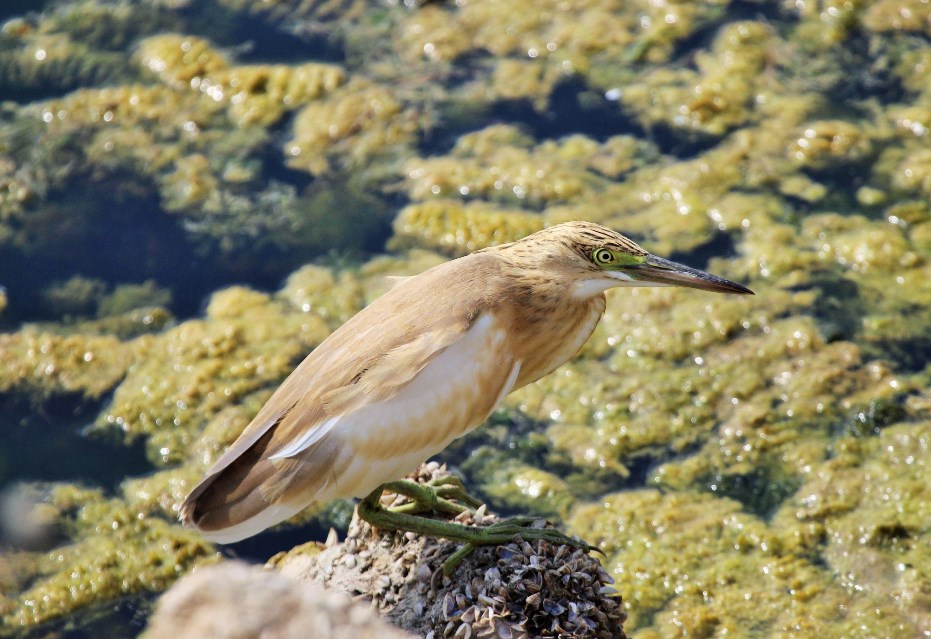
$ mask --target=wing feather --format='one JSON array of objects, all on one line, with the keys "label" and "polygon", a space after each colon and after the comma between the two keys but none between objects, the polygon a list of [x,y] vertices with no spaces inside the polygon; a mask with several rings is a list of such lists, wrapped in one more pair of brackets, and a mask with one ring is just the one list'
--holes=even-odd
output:
[{"label": "wing feather", "polygon": [[[414,382],[430,372],[433,363],[463,338],[481,315],[498,302],[486,293],[496,287],[486,285],[500,275],[501,265],[493,254],[475,254],[436,266],[415,277],[404,280],[349,320],[310,353],[284,382],[181,506],[182,518],[206,530],[221,531],[237,526],[243,537],[270,525],[261,505],[296,499],[294,490],[300,488],[300,499],[308,504],[324,487],[326,494],[343,494],[350,483],[346,477],[347,467],[359,463],[352,456],[354,446],[361,446],[357,436],[370,425],[391,427],[379,436],[397,439],[394,429],[409,405],[397,398],[421,386]],[[490,360],[487,365],[489,401],[499,396],[510,377],[512,362]],[[458,434],[421,434],[406,443],[432,437],[445,442]],[[382,420],[376,413],[389,406],[394,417]],[[253,518],[256,525],[239,524]],[[394,465],[408,462],[395,460]]]}]

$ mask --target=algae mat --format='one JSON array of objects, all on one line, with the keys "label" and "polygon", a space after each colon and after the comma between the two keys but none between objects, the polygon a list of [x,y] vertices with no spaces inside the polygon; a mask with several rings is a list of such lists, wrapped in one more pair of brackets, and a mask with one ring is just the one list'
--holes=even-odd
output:
[{"label": "algae mat", "polygon": [[[575,361],[510,398],[485,426],[444,454],[498,511],[543,514],[601,547],[627,608],[630,637],[894,637],[931,635],[931,205],[931,5],[919,0],[750,2],[546,1],[541,3],[192,0],[150,2],[48,0],[26,9],[15,3],[0,11],[0,486],[7,520],[0,559],[0,635],[25,637],[41,634],[135,636],[145,623],[146,601],[196,566],[221,559],[217,549],[174,523],[183,496],[302,356],[387,286],[386,276],[414,273],[454,256],[570,219],[589,219],[629,233],[647,249],[748,284],[758,294],[750,299],[712,299],[697,291],[630,289],[610,292],[606,318]],[[347,503],[302,515],[304,539],[346,524]],[[285,530],[236,550],[262,560],[294,543]],[[107,616],[131,600],[142,610]]]}]

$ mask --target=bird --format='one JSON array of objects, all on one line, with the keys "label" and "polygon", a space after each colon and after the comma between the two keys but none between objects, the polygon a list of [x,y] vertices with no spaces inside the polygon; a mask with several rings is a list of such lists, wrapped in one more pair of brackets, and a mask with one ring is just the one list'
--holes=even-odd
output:
[{"label": "bird", "polygon": [[[417,516],[425,508],[454,513],[479,503],[455,480],[425,486],[401,478],[485,421],[507,395],[547,375],[578,354],[606,311],[605,291],[614,287],[679,286],[720,293],[753,294],[750,289],[721,277],[650,254],[626,236],[593,222],[575,221],[551,226],[516,241],[475,251],[404,279],[348,320],[311,351],[282,384],[181,505],[178,513],[183,524],[199,529],[208,540],[228,544],[250,537],[314,504],[342,498],[361,498],[358,515],[380,529],[406,530],[465,542],[467,550],[479,544],[506,542],[516,535],[567,542],[562,533],[529,525],[530,518],[515,518],[485,528]],[[394,513],[378,503],[385,488],[414,498],[417,507]]]}]

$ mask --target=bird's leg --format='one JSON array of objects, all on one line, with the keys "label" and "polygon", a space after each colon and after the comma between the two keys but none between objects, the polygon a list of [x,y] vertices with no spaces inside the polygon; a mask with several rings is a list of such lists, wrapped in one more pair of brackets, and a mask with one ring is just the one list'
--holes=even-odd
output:
[{"label": "bird's leg", "polygon": [[[479,546],[506,544],[516,537],[529,541],[542,539],[554,544],[569,545],[590,550],[598,549],[553,529],[537,526],[541,519],[530,517],[516,517],[482,527],[442,521],[385,508],[379,503],[383,489],[413,497],[413,493],[420,497],[420,492],[425,486],[404,479],[400,482],[390,482],[381,486],[360,501],[358,508],[359,517],[376,528],[404,532],[412,532],[429,536],[463,542],[464,546],[451,555],[442,565],[443,574],[450,575],[462,560]],[[454,514],[468,510],[436,495],[434,491],[444,486],[429,487],[428,492],[435,498],[461,509]],[[428,502],[432,497],[426,497]]]}]

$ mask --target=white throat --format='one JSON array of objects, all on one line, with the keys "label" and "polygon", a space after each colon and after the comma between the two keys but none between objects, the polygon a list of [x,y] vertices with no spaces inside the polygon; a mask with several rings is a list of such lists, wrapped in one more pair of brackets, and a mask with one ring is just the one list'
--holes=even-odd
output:
[{"label": "white throat", "polygon": [[571,293],[574,298],[581,300],[588,299],[611,288],[618,287],[648,287],[669,286],[666,284],[636,280],[623,273],[617,272],[605,272],[603,277],[576,282],[571,289]]}]

